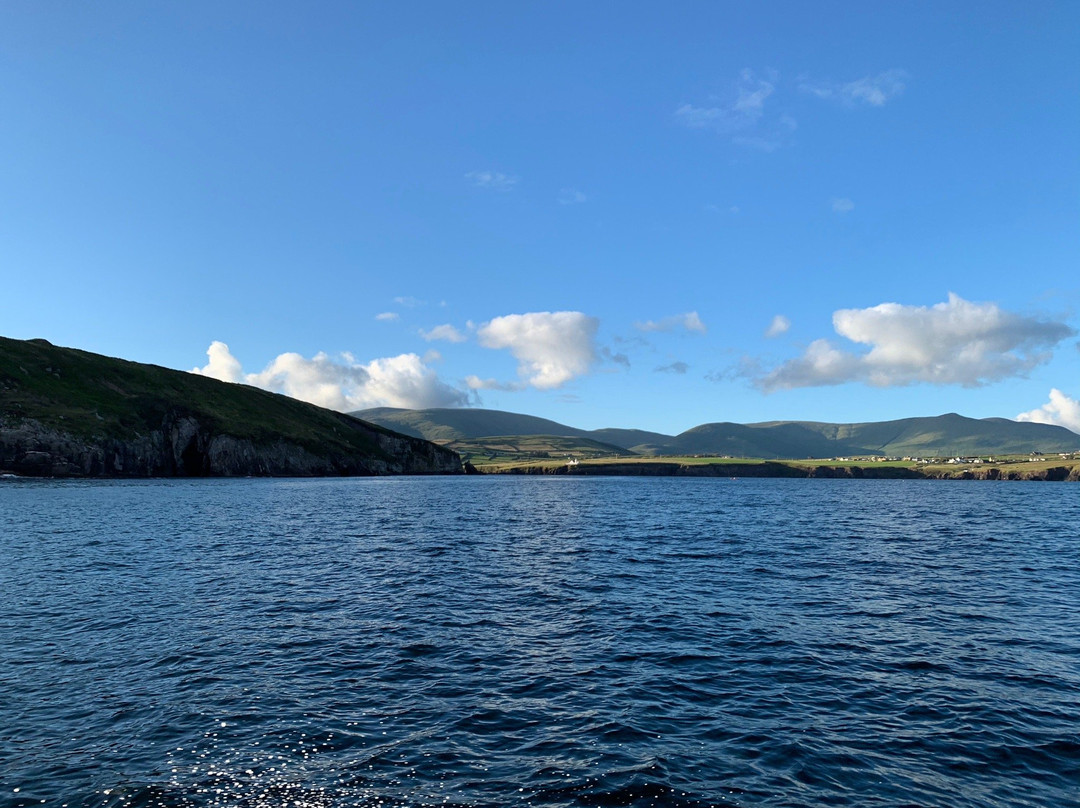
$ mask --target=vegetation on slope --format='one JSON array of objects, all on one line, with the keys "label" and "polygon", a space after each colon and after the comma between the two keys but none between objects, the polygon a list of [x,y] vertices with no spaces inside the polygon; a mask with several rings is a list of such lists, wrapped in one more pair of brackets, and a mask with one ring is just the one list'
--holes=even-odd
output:
[{"label": "vegetation on slope", "polygon": [[973,419],[954,414],[879,422],[845,424],[787,421],[750,424],[713,423],[697,426],[676,436],[631,429],[583,430],[527,415],[480,409],[445,409],[407,410],[383,408],[356,413],[361,417],[389,427],[451,445],[463,441],[474,441],[493,435],[517,437],[547,435],[589,439],[616,447],[621,452],[648,455],[684,455],[705,454],[768,458],[826,458],[846,456],[913,456],[934,457],[1069,451],[1080,450],[1080,436],[1059,426],[1015,422],[999,418]]},{"label": "vegetation on slope", "polygon": [[197,375],[52,345],[44,340],[24,341],[0,338],[0,427],[11,429],[28,423],[81,442],[126,441],[162,431],[164,424],[192,418],[207,435],[225,435],[256,447],[292,445],[319,457],[372,458],[395,464],[402,440],[426,453],[422,442],[345,415],[244,385],[226,383]]},{"label": "vegetation on slope", "polygon": [[463,460],[477,465],[481,464],[511,462],[523,460],[553,458],[560,460],[620,456],[632,454],[620,447],[585,438],[544,435],[494,436],[452,441],[444,445],[459,453]]},{"label": "vegetation on slope", "polygon": [[1080,460],[1073,455],[1071,459],[1016,457],[978,463],[923,463],[911,461],[829,461],[765,460],[758,458],[666,457],[592,458],[575,462],[552,460],[515,460],[477,465],[479,472],[490,474],[529,474],[587,476],[637,476],[822,478],[996,480],[1033,480],[1080,481]]}]

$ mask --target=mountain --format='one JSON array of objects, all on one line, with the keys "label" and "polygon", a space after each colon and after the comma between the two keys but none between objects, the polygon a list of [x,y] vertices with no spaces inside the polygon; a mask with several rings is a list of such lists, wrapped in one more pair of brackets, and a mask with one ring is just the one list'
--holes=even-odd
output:
[{"label": "mountain", "polygon": [[438,442],[449,442],[492,436],[550,435],[580,437],[590,436],[589,432],[538,417],[495,410],[467,408],[437,408],[416,410],[384,407],[351,412],[353,416],[373,423],[382,424],[405,434]]},{"label": "mountain", "polygon": [[414,435],[454,446],[456,442],[473,441],[493,435],[507,436],[548,435],[589,439],[618,447],[629,453],[652,455],[682,455],[709,454],[764,458],[823,458],[843,456],[933,456],[1047,453],[1080,450],[1080,436],[1060,426],[1017,422],[1000,418],[974,419],[954,414],[876,422],[845,424],[793,421],[783,421],[743,424],[723,422],[699,425],[676,436],[631,429],[582,430],[535,417],[492,410],[466,409],[409,410],[381,408],[354,413],[359,417]]},{"label": "mountain", "polygon": [[455,453],[430,442],[277,394],[192,374],[51,345],[45,340],[24,341],[0,338],[0,470],[35,476],[304,476],[412,473],[460,473],[461,461]]}]

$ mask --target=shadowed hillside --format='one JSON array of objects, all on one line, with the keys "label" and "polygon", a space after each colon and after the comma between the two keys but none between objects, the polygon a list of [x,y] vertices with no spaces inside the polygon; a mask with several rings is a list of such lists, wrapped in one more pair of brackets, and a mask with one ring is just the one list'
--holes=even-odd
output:
[{"label": "shadowed hillside", "polygon": [[183,372],[54,346],[43,340],[22,341],[0,338],[0,469],[22,474],[56,476],[273,476],[356,475],[395,473],[448,473],[461,471],[460,460],[453,452],[421,440],[280,395]]}]

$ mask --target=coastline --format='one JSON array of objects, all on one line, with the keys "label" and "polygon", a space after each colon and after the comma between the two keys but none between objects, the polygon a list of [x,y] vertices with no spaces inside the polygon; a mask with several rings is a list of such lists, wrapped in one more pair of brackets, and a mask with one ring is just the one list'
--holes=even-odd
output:
[{"label": "coastline", "polygon": [[764,478],[890,479],[1029,481],[1055,481],[1080,482],[1080,462],[1053,463],[1047,462],[1027,464],[1033,468],[1024,468],[1021,463],[967,467],[954,467],[943,465],[916,467],[877,464],[865,465],[836,465],[799,461],[781,461],[690,463],[673,460],[625,461],[590,460],[572,464],[537,463],[502,466],[481,466],[470,469],[480,474],[565,475]]}]

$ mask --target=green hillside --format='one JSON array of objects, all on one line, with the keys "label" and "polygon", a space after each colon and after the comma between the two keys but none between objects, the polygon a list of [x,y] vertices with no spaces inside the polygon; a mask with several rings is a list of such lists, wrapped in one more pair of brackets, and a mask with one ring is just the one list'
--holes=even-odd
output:
[{"label": "green hillside", "polygon": [[587,431],[570,427],[543,418],[495,410],[467,408],[436,408],[415,410],[381,407],[352,412],[351,415],[369,422],[383,425],[399,432],[439,443],[474,439],[489,436],[555,435],[559,436],[592,437]]},{"label": "green hillside", "polygon": [[647,455],[726,455],[734,457],[789,458],[856,456],[931,456],[1048,453],[1080,450],[1080,435],[1058,426],[1016,422],[1001,418],[973,419],[954,414],[879,422],[844,424],[790,421],[743,424],[723,422],[700,425],[675,436],[633,429],[583,430],[536,417],[492,410],[466,409],[407,410],[384,408],[361,411],[359,416],[385,426],[453,446],[491,435],[516,436],[553,435],[593,440],[616,447],[619,451]]},{"label": "green hillside", "polygon": [[62,464],[79,468],[86,464],[108,476],[111,452],[119,452],[148,474],[214,473],[214,452],[230,467],[228,473],[289,473],[292,462],[296,473],[372,473],[378,471],[424,470],[427,456],[437,467],[458,461],[452,453],[348,416],[244,385],[225,383],[198,375],[52,345],[44,340],[0,340],[0,468],[16,467],[27,454],[78,455],[78,459],[67,458]]},{"label": "green hillside", "polygon": [[492,436],[453,441],[444,445],[458,453],[463,459],[476,465],[488,463],[503,463],[519,460],[552,458],[564,460],[568,458],[584,459],[620,456],[625,457],[633,454],[624,448],[586,438],[548,435],[515,435],[511,436]]}]

